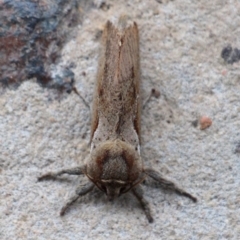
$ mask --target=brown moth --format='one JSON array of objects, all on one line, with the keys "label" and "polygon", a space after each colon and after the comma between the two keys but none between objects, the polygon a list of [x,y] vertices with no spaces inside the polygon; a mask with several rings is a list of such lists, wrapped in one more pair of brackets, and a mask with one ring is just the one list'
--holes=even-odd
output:
[{"label": "brown moth", "polygon": [[174,183],[166,179],[157,171],[144,167],[140,152],[141,134],[140,118],[141,116],[141,98],[139,60],[139,37],[137,24],[135,22],[127,27],[125,22],[122,18],[117,29],[109,20],[106,24],[102,37],[102,47],[100,57],[92,110],[91,139],[91,147],[90,154],[85,165],[71,169],[67,169],[56,172],[50,172],[38,178],[40,180],[58,177],[63,174],[80,175],[84,174],[90,181],[83,187],[77,189],[75,194],[66,204],[61,210],[60,215],[63,215],[68,207],[80,197],[93,190],[94,186],[98,188],[106,194],[109,200],[112,200],[127,192],[131,192],[139,201],[144,211],[149,222],[153,221],[149,205],[144,196],[141,184],[146,177],[150,177],[159,183],[161,187],[169,188],[179,194],[189,198],[195,202],[198,200],[186,191],[177,187]]}]

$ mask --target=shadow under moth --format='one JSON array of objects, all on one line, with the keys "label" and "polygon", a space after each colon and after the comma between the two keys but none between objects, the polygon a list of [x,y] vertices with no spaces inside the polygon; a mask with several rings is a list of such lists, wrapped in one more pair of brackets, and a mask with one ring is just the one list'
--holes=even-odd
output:
[{"label": "shadow under moth", "polygon": [[132,193],[137,199],[142,207],[149,222],[154,222],[149,205],[144,196],[141,184],[147,177],[151,178],[164,188],[168,188],[183,196],[187,197],[196,202],[196,198],[184,190],[178,187],[172,182],[164,178],[160,173],[153,169],[144,167],[140,151],[141,135],[141,87],[139,63],[139,40],[138,27],[135,22],[128,26],[126,21],[120,18],[117,28],[109,21],[107,22],[102,35],[102,46],[99,59],[99,63],[92,108],[91,134],[90,139],[91,147],[90,154],[84,165],[70,169],[66,169],[55,172],[50,172],[39,177],[38,180],[52,179],[64,174],[77,175],[84,175],[90,180],[87,184],[76,189],[75,195],[70,198],[61,210],[60,215],[64,215],[65,211],[80,197],[90,192],[96,187],[105,193],[110,201],[119,196],[127,192]]}]

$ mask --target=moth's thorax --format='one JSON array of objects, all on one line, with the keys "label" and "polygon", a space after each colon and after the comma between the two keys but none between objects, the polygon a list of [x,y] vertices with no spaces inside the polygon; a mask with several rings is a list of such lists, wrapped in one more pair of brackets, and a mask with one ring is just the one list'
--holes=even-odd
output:
[{"label": "moth's thorax", "polygon": [[[103,116],[100,117],[98,122],[98,126],[94,133],[91,143],[91,152],[100,145],[105,142],[117,139],[119,139],[131,146],[140,154],[140,140],[138,135],[134,127],[133,122],[131,115],[126,115],[120,120],[117,118],[119,117],[113,116],[110,122],[108,118],[107,118]],[[120,126],[118,121],[121,121]],[[119,128],[117,132],[116,128]]]},{"label": "moth's thorax", "polygon": [[109,199],[111,199],[129,190],[137,184],[143,180],[142,174],[143,170],[142,161],[139,153],[134,147],[127,143],[119,139],[111,141],[106,141],[98,145],[96,148],[92,149],[86,170],[86,174],[93,183],[108,195]]}]

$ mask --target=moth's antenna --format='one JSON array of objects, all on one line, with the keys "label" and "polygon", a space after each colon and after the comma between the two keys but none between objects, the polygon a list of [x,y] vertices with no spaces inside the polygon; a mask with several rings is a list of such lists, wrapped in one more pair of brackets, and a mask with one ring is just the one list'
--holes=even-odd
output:
[{"label": "moth's antenna", "polygon": [[81,99],[85,105],[86,107],[90,109],[90,106],[89,105],[84,98],[84,97],[81,96],[81,95],[77,90],[75,86],[71,89],[81,98]]}]

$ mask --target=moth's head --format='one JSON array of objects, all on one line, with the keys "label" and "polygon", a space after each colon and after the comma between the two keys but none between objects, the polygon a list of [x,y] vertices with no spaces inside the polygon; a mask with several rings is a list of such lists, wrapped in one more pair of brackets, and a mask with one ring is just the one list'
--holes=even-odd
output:
[{"label": "moth's head", "polygon": [[128,191],[135,186],[143,181],[144,177],[142,163],[141,158],[138,152],[130,145],[120,140],[116,140],[114,141],[107,141],[103,143],[91,152],[90,160],[87,164],[86,170],[86,174],[91,181],[101,190],[107,195],[109,200],[113,200],[115,198]]}]

